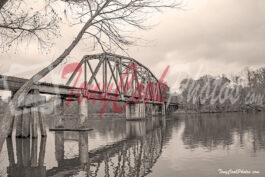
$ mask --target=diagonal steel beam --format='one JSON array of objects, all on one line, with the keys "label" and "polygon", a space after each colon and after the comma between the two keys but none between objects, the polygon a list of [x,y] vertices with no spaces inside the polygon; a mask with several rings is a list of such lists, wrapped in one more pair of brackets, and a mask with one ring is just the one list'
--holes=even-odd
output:
[{"label": "diagonal steel beam", "polygon": [[116,78],[113,70],[109,61],[110,60],[107,61],[112,74],[112,76],[113,76],[116,87],[118,90],[121,95],[121,91],[118,85],[117,78]]},{"label": "diagonal steel beam", "polygon": [[99,62],[94,71],[92,74],[92,75],[89,80],[87,84],[89,86],[90,86],[95,77],[99,70],[103,61],[103,58],[99,59]]},{"label": "diagonal steel beam", "polygon": [[66,85],[69,86],[72,81],[77,73],[77,72],[80,68],[84,62],[84,60],[83,58],[80,62],[80,64],[76,67],[74,71],[67,82]]},{"label": "diagonal steel beam", "polygon": [[[108,85],[106,90],[108,90],[110,86],[113,76],[113,75],[112,73],[108,82]],[[114,64],[113,74],[114,73],[115,73],[116,68]]]},{"label": "diagonal steel beam", "polygon": [[[94,72],[91,65],[90,64],[89,60],[86,60],[87,63],[89,67],[91,73],[95,73]],[[96,78],[96,76],[94,79],[96,83],[99,90],[100,92],[101,90],[99,86],[99,84]],[[87,81],[86,82],[87,84]]]}]

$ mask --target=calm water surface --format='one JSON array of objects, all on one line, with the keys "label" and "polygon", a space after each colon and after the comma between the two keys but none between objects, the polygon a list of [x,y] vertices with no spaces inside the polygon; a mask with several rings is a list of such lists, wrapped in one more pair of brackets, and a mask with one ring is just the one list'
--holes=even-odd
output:
[{"label": "calm water surface", "polygon": [[[247,170],[250,172],[255,171],[260,174],[252,174],[244,175],[240,174],[228,175],[231,176],[265,176],[265,118],[263,113],[228,113],[222,114],[180,115],[170,116],[164,121],[160,118],[150,118],[145,121],[127,121],[120,119],[88,120],[87,125],[95,130],[86,133],[70,132],[48,132],[47,138],[40,138],[33,140],[25,139],[7,138],[1,153],[0,154],[0,176],[31,176],[35,177],[50,176],[70,176],[74,177],[93,176],[145,176],[156,177],[167,176],[192,177],[199,176],[205,177],[228,176],[220,172],[224,172],[228,170]],[[52,127],[53,122],[52,118],[47,118],[47,128]]]}]

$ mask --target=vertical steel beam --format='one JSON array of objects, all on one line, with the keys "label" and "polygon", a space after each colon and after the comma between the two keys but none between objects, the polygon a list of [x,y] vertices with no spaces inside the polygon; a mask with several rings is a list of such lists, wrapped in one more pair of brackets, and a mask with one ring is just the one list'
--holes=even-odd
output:
[{"label": "vertical steel beam", "polygon": [[106,89],[102,91],[105,92],[107,91],[107,84],[108,86],[107,81],[108,83],[107,78],[107,59],[108,61],[107,57],[104,57],[103,60],[103,86],[104,84],[106,88],[103,89]]},{"label": "vertical steel beam", "polygon": [[87,65],[85,61],[84,63],[84,80],[86,84],[85,85],[85,91],[87,88]]}]

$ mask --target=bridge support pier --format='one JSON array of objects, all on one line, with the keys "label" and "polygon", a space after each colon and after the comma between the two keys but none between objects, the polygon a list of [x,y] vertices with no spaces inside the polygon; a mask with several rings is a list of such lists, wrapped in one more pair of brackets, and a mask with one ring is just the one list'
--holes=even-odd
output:
[{"label": "bridge support pier", "polygon": [[11,137],[12,136],[15,119],[15,116],[11,115],[10,118],[11,120],[12,118],[12,121],[8,131],[8,137]]},{"label": "bridge support pier", "polygon": [[41,135],[42,137],[46,137],[47,136],[45,123],[44,120],[44,115],[42,111],[41,113],[41,107],[39,107],[39,113],[38,111],[39,117],[39,123]]},{"label": "bridge support pier", "polygon": [[[46,129],[45,127],[43,114],[40,111],[40,106],[37,104],[43,104],[46,102],[46,98],[41,96],[39,96],[39,91],[34,89],[33,94],[29,95],[26,96],[24,101],[20,103],[19,108],[17,108],[18,113],[19,111],[22,113],[20,113],[15,116],[16,122],[16,137],[21,138],[27,138],[31,136],[33,138],[37,138],[38,136],[38,121],[40,122],[40,126],[41,136],[46,136]],[[12,130],[10,130],[10,137],[12,133]]]},{"label": "bridge support pier", "polygon": [[37,121],[39,120],[39,116],[38,107],[31,107],[31,128],[32,138],[37,138],[38,136]]},{"label": "bridge support pier", "polygon": [[30,113],[30,109],[25,107],[26,108],[23,108],[22,123],[22,138],[26,138],[30,137],[30,121],[31,117]]},{"label": "bridge support pier", "polygon": [[85,130],[85,132],[79,132],[79,153],[80,163],[83,165],[85,165],[89,163],[88,145],[88,134]]},{"label": "bridge support pier", "polygon": [[158,115],[159,111],[159,105],[155,104],[152,104],[152,111],[151,109],[152,115]]},{"label": "bridge support pier", "polygon": [[[58,163],[63,161],[64,157],[64,132],[62,131],[57,131],[59,132],[55,132],[55,156],[56,160]],[[58,164],[59,166],[61,165],[59,164]]]},{"label": "bridge support pier", "polygon": [[63,121],[64,107],[65,102],[64,99],[63,99],[60,97],[56,97],[56,98],[54,102],[54,106],[55,122],[55,127],[59,128],[60,126],[60,128],[64,127]]},{"label": "bridge support pier", "polygon": [[79,105],[79,127],[85,127],[85,122],[87,121],[88,117],[88,105],[86,101],[84,99]]},{"label": "bridge support pier", "polygon": [[145,118],[145,104],[143,103],[139,103],[135,104],[128,104],[126,107],[126,119],[130,119]]},{"label": "bridge support pier", "polygon": [[[16,137],[21,138],[22,136],[22,126],[23,118],[23,114],[20,114],[15,117],[16,121]],[[18,108],[21,112],[23,109],[19,108]]]},{"label": "bridge support pier", "polygon": [[[15,116],[11,115],[10,114],[10,119],[12,119],[11,122],[11,124],[8,131],[8,137],[11,137],[13,132],[13,129],[15,121]],[[10,102],[11,101],[14,94],[14,92],[11,92],[11,97],[8,97],[8,102]]]},{"label": "bridge support pier", "polygon": [[161,107],[162,111],[161,109],[162,115],[164,115],[166,114],[166,106],[164,102],[161,106],[162,108]]},{"label": "bridge support pier", "polygon": [[152,107],[152,111],[151,109],[152,115],[159,115],[160,114],[165,115],[166,111],[166,108],[164,103],[162,104],[153,104]]}]

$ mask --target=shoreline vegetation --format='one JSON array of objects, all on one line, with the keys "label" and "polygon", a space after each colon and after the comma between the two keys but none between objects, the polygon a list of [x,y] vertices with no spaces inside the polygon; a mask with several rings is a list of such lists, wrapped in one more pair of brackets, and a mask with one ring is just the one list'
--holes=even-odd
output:
[{"label": "shoreline vegetation", "polygon": [[218,76],[205,75],[196,80],[189,78],[183,79],[180,84],[177,96],[176,94],[177,102],[180,103],[179,108],[175,113],[212,113],[235,112],[252,112],[265,111],[264,97],[265,79],[265,66],[257,69],[252,69],[246,68],[241,71],[239,75],[232,75],[229,78],[224,75]]}]

